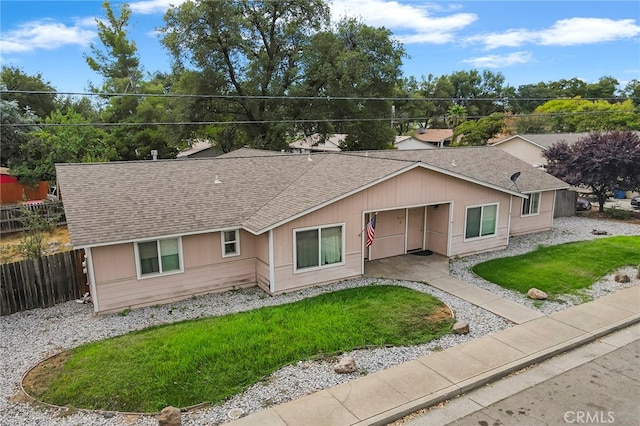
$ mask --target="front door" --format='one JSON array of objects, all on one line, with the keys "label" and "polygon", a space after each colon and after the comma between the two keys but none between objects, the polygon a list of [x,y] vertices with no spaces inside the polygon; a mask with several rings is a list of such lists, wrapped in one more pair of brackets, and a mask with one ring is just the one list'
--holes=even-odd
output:
[{"label": "front door", "polygon": [[425,207],[420,207],[418,208],[414,208],[408,209],[407,232],[407,252],[421,250],[423,249],[424,231],[424,219]]}]

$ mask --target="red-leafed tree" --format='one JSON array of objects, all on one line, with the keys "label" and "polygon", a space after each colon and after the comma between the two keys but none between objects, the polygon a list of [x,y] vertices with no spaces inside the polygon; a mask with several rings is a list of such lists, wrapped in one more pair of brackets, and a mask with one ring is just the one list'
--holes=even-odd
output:
[{"label": "red-leafed tree", "polygon": [[640,137],[637,132],[628,131],[594,132],[570,145],[562,141],[553,145],[542,154],[548,160],[547,172],[559,178],[572,185],[581,185],[589,187],[598,198],[600,212],[604,212],[604,203],[609,192],[615,189],[620,189],[636,191],[640,189]]}]

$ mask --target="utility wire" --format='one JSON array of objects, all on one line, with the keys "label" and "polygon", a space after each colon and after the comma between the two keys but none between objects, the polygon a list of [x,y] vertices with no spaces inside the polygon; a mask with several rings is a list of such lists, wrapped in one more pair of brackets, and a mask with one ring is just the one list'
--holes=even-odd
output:
[{"label": "utility wire", "polygon": [[303,96],[275,95],[239,95],[231,94],[227,95],[215,94],[142,93],[108,92],[69,92],[49,91],[27,90],[0,90],[0,94],[15,94],[84,96],[111,97],[148,97],[171,98],[199,98],[222,99],[233,100],[237,99],[260,100],[323,100],[327,101],[336,100],[371,101],[455,101],[459,102],[480,101],[507,102],[565,100],[572,100],[576,101],[587,100],[591,101],[602,100],[626,100],[631,98],[619,97],[545,97],[541,98],[531,97],[522,98],[494,97],[367,97],[345,96]]}]

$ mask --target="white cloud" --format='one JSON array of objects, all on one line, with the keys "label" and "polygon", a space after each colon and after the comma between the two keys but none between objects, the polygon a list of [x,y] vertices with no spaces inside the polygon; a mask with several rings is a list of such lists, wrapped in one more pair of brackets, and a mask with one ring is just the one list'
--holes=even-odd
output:
[{"label": "white cloud", "polygon": [[511,29],[501,33],[493,33],[469,37],[465,41],[483,43],[486,49],[495,49],[501,47],[515,47],[530,44],[553,46],[568,46],[599,43],[636,37],[640,34],[640,26],[631,19],[615,20],[603,18],[570,18],[557,21],[551,27],[539,30]]},{"label": "white cloud", "polygon": [[530,63],[532,56],[530,52],[522,51],[520,52],[516,52],[506,55],[491,55],[463,60],[462,62],[471,64],[475,67],[482,68],[503,68],[518,64]]},{"label": "white cloud", "polygon": [[430,15],[430,11],[441,8],[428,4],[421,6],[410,4],[403,4],[396,1],[376,0],[334,0],[331,7],[332,21],[335,22],[346,16],[358,18],[368,25],[376,27],[384,27],[392,31],[399,40],[406,44],[417,43],[444,43],[453,41],[456,37],[456,33],[477,20],[477,15],[469,13],[455,13],[448,16],[438,17]]},{"label": "white cloud", "polygon": [[133,13],[146,14],[164,13],[170,6],[178,6],[188,0],[144,0],[142,1],[134,1],[129,4],[130,8]]},{"label": "white cloud", "polygon": [[571,18],[558,21],[550,28],[541,32],[539,36],[540,44],[547,45],[558,45],[565,46],[596,43],[636,37],[640,34],[640,28],[633,19],[616,20],[597,18]]},{"label": "white cloud", "polygon": [[87,47],[97,35],[96,31],[84,28],[77,24],[70,26],[48,19],[43,20],[33,21],[20,24],[16,29],[3,32],[0,42],[0,50],[4,55],[8,53],[17,53],[34,51],[40,49],[49,50],[53,50],[66,45],[77,45]]}]

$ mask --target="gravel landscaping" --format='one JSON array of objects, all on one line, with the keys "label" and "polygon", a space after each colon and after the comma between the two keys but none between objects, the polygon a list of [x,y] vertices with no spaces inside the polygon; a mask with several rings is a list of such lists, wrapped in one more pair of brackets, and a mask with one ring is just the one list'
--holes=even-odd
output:
[{"label": "gravel landscaping", "polygon": [[[272,405],[282,403],[422,356],[432,352],[442,350],[510,326],[509,322],[458,298],[423,284],[403,281],[371,279],[367,278],[340,282],[326,286],[308,289],[270,298],[257,289],[230,292],[194,298],[170,305],[156,306],[130,311],[125,314],[95,315],[90,305],[69,302],[46,309],[38,309],[0,317],[0,352],[2,362],[0,370],[0,425],[157,425],[156,417],[94,412],[69,412],[63,409],[36,407],[17,398],[21,377],[29,368],[48,356],[84,343],[124,334],[128,332],[158,324],[249,310],[264,306],[288,303],[325,292],[373,283],[401,285],[433,295],[452,307],[457,318],[469,322],[472,331],[467,335],[448,335],[427,344],[415,346],[355,350],[347,354],[355,359],[358,369],[356,373],[340,375],[333,372],[332,368],[335,358],[296,363],[285,367],[221,405],[193,410],[182,414],[183,425],[210,425],[223,423],[230,420],[226,413],[238,408],[245,414],[255,412]],[[549,245],[601,237],[590,234],[593,229],[605,231],[610,235],[640,235],[640,226],[581,218],[562,218],[555,221],[553,230],[533,235],[512,238],[508,250],[451,260],[451,274],[468,283],[479,286],[507,298],[547,313],[563,309],[579,301],[569,300],[563,303],[545,302],[538,306],[519,295],[484,281],[470,272],[470,267],[479,262],[493,258],[513,255],[533,250],[541,244]],[[611,276],[605,278],[590,290],[590,297],[595,298],[620,288],[638,283],[637,278],[628,284],[616,283]],[[629,275],[635,277],[635,268],[629,268]]]}]

